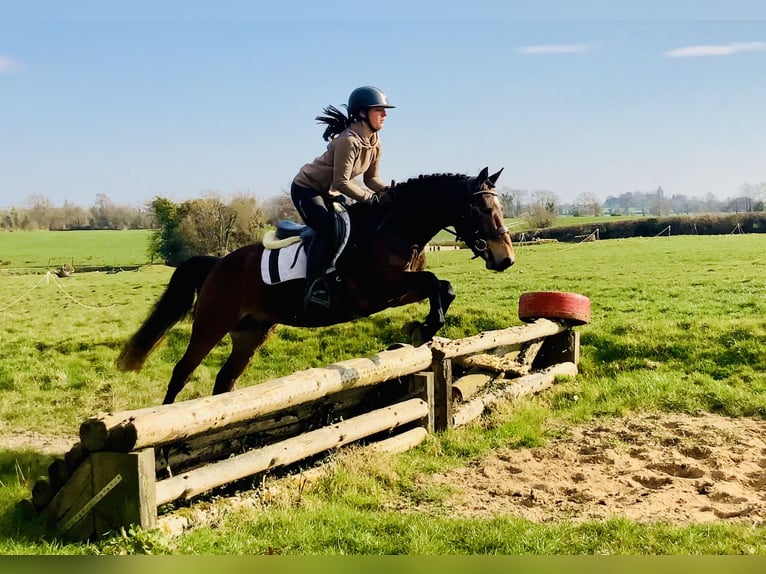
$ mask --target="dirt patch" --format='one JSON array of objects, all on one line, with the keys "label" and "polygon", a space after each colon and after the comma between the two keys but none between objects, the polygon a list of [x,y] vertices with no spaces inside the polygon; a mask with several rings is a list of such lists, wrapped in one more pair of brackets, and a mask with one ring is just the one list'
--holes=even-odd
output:
[{"label": "dirt patch", "polygon": [[48,435],[32,431],[13,431],[5,429],[0,434],[0,450],[4,449],[13,450],[30,450],[41,454],[56,455],[62,455],[70,449],[76,442],[75,438],[62,435]]},{"label": "dirt patch", "polygon": [[542,448],[499,451],[472,466],[437,475],[430,479],[451,485],[457,491],[446,503],[454,516],[487,518],[502,515],[519,516],[538,522],[567,520],[577,522],[622,517],[641,522],[659,522],[682,524],[724,521],[763,525],[766,521],[766,421],[751,419],[734,419],[712,415],[641,414],[595,422],[568,429],[566,438],[555,439]]}]

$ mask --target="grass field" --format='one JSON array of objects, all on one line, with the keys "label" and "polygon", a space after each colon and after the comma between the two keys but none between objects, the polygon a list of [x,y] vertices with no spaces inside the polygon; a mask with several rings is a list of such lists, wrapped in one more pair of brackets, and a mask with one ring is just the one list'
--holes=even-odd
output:
[{"label": "grass field", "polygon": [[[407,514],[391,510],[404,501],[428,500],[436,506],[447,493],[427,481],[429,474],[471,462],[499,447],[525,448],[545,443],[552,423],[568,425],[608,415],[641,411],[694,413],[713,412],[732,417],[766,417],[766,275],[763,271],[766,234],[643,238],[571,244],[548,244],[518,248],[516,265],[501,275],[489,272],[466,251],[429,253],[429,268],[452,282],[458,295],[441,335],[454,338],[521,323],[516,316],[519,296],[524,292],[558,290],[582,293],[592,300],[592,322],[582,327],[581,371],[576,380],[521,404],[493,422],[432,436],[419,448],[387,460],[341,465],[332,477],[296,501],[276,501],[256,510],[240,511],[213,528],[202,528],[174,540],[157,533],[138,532],[93,544],[66,544],[42,535],[35,520],[14,507],[49,459],[27,450],[0,450],[0,553],[115,553],[119,552],[357,554],[485,554],[713,554],[766,553],[765,526],[642,525],[623,520],[586,524],[538,524],[508,516],[489,521],[453,519],[443,513]],[[142,407],[160,403],[171,369],[185,347],[189,323],[177,327],[140,373],[120,374],[113,366],[121,345],[140,323],[166,284],[172,269],[146,265],[135,271],[79,274],[63,279],[36,274],[0,274],[0,347],[0,432],[34,431],[75,436],[82,419],[100,410]],[[414,316],[424,316],[426,304],[416,304],[343,325],[314,330],[279,327],[238,384],[250,385],[297,370],[373,353],[403,339],[399,328]],[[145,239],[135,232],[85,232],[100,236],[84,252],[58,243],[59,251],[77,261],[98,256],[105,263],[140,261]],[[210,394],[217,369],[228,351],[225,341],[214,350],[182,393],[180,400]],[[16,244],[3,255],[11,267],[46,263],[50,246],[23,246],[23,234],[10,234]],[[122,245],[108,257],[99,252],[97,245]]]},{"label": "grass field", "polygon": [[0,272],[8,272],[23,273],[58,268],[65,263],[71,265],[76,269],[80,267],[126,267],[150,263],[148,239],[153,231],[147,230],[124,230],[120,231],[64,231],[0,232]]}]

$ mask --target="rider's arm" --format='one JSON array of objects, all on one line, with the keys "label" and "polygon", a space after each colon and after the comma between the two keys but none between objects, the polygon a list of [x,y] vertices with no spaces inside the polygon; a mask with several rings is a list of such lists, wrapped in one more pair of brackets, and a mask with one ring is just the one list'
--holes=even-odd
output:
[{"label": "rider's arm", "polygon": [[378,170],[379,170],[380,156],[381,150],[378,146],[376,157],[362,177],[366,186],[377,194],[379,194],[384,191],[388,187],[379,175]]}]

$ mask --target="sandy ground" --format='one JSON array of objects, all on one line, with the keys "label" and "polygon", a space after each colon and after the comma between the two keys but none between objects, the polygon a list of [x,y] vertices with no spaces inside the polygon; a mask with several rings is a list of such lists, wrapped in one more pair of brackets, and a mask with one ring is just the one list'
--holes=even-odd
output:
[{"label": "sandy ground", "polygon": [[682,524],[724,521],[763,525],[766,520],[766,422],[752,419],[732,419],[708,414],[695,417],[674,414],[652,415],[643,414],[593,423],[570,429],[567,438],[552,441],[542,448],[499,451],[475,464],[436,476],[434,480],[451,485],[457,490],[447,504],[455,515],[468,517],[519,516],[538,522],[568,520],[577,522],[622,517],[641,522],[659,522]]},{"label": "sandy ground", "polygon": [[41,454],[52,455],[62,455],[72,447],[78,439],[74,437],[47,435],[32,431],[16,431],[4,428],[0,432],[0,449],[19,450],[30,450]]},{"label": "sandy ground", "polygon": [[[623,517],[637,521],[682,524],[722,521],[761,525],[766,524],[766,421],[751,419],[734,419],[708,414],[693,417],[679,414],[639,414],[586,424],[566,430],[566,437],[550,441],[545,447],[498,451],[474,464],[430,477],[426,480],[449,484],[455,491],[445,505],[453,516],[484,518],[499,516],[517,516],[540,522],[567,520],[578,522]],[[48,454],[62,454],[71,447],[75,439],[71,437],[51,437],[32,432],[9,432],[0,434],[0,448],[29,449]]]}]

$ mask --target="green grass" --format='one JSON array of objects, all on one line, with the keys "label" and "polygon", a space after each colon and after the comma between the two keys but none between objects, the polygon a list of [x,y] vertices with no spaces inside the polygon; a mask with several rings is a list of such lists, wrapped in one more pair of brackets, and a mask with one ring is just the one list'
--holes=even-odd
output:
[{"label": "green grass", "polygon": [[121,231],[46,231],[0,232],[0,271],[21,273],[33,270],[54,270],[65,264],[73,265],[75,270],[79,267],[108,267],[131,266],[149,263],[148,242],[152,230],[123,230]]},{"label": "green grass", "polygon": [[[762,271],[765,235],[642,238],[571,244],[546,244],[518,248],[516,265],[501,275],[489,272],[466,251],[429,253],[429,266],[438,276],[452,281],[458,295],[441,335],[456,338],[517,324],[517,300],[523,292],[561,290],[581,293],[591,298],[592,322],[579,328],[582,343],[580,373],[575,380],[525,401],[482,423],[432,436],[415,450],[381,460],[362,457],[338,461],[333,473],[296,500],[277,501],[259,510],[238,511],[217,524],[172,540],[156,533],[132,532],[94,544],[65,544],[42,534],[33,516],[16,507],[47,461],[31,452],[7,451],[0,454],[0,553],[106,553],[129,552],[337,554],[485,554],[715,554],[766,553],[764,527],[642,525],[622,520],[584,524],[537,524],[509,517],[486,521],[450,518],[441,504],[449,492],[428,482],[428,475],[473,462],[497,448],[525,448],[541,445],[558,429],[594,418],[637,411],[698,412],[766,418],[766,274]],[[121,345],[138,326],[168,281],[170,268],[149,266],[120,274],[84,273],[63,280],[31,275],[0,275],[0,346],[0,431],[31,430],[75,436],[81,420],[99,410],[141,407],[159,403],[174,364],[184,350],[190,323],[178,326],[138,373],[118,373],[113,365]],[[359,356],[368,356],[403,338],[400,326],[427,311],[422,303],[342,325],[315,330],[280,326],[237,385],[250,385],[298,370]],[[227,354],[228,342],[221,343],[197,372],[179,399],[209,395],[218,366]],[[424,500],[432,510],[420,513],[397,512]]]}]

